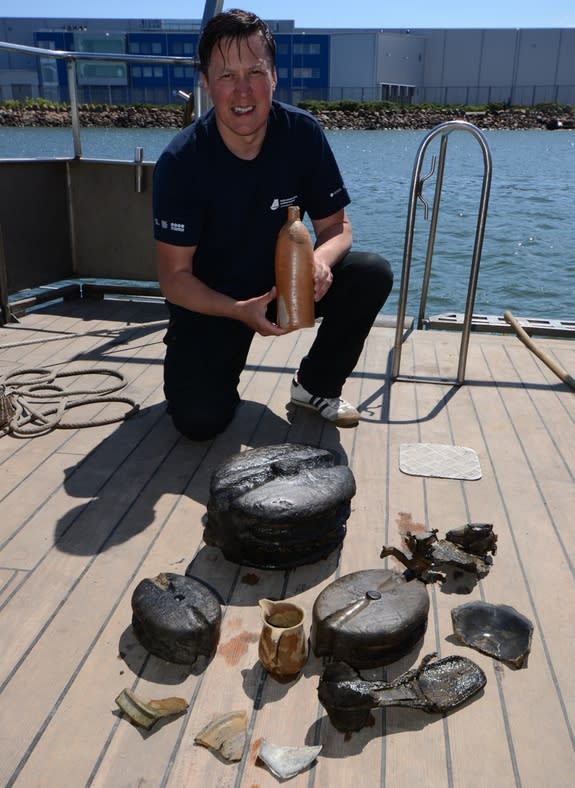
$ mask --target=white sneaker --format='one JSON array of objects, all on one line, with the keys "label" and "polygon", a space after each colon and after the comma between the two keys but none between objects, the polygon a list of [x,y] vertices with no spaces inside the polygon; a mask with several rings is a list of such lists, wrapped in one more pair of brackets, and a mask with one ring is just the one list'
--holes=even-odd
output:
[{"label": "white sneaker", "polygon": [[305,407],[316,411],[324,418],[334,423],[338,426],[349,427],[357,425],[360,415],[356,408],[340,397],[328,398],[313,395],[306,391],[300,383],[294,378],[291,385],[291,402],[295,405]]}]

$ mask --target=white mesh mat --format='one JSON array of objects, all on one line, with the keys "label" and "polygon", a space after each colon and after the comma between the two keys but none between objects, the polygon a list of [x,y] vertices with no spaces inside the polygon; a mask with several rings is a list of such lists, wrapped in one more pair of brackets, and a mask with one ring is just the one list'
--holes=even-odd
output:
[{"label": "white mesh mat", "polygon": [[482,474],[479,459],[475,451],[469,447],[439,444],[414,443],[414,444],[400,444],[400,471],[412,475],[468,480],[479,480]]}]

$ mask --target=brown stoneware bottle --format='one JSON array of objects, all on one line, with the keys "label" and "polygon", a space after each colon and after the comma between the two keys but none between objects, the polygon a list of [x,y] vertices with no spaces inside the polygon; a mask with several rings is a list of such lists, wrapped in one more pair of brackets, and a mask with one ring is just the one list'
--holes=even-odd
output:
[{"label": "brown stoneware bottle", "polygon": [[313,257],[313,247],[310,235],[305,225],[300,218],[300,210],[298,206],[288,206],[288,219],[278,234],[275,251],[275,272],[277,292],[277,322],[280,327],[292,330],[313,326],[315,321],[314,314]]}]

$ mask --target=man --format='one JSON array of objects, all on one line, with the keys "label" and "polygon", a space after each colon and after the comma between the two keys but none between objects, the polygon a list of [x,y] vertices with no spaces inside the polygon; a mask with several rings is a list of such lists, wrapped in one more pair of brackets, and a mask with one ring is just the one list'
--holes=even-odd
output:
[{"label": "man", "polygon": [[275,42],[266,24],[253,14],[236,9],[216,15],[205,26],[198,49],[202,82],[214,107],[175,137],[158,160],[154,176],[154,231],[156,240],[159,282],[171,315],[165,340],[164,391],[175,427],[192,440],[206,440],[223,431],[232,419],[239,401],[238,385],[253,336],[281,336],[287,332],[273,321],[275,241],[291,204],[310,216],[316,240],[314,250],[314,296],[317,315],[323,318],[314,341],[291,385],[291,402],[312,409],[339,426],[354,426],[360,413],[340,396],[343,384],[355,366],[375,317],[389,294],[393,279],[388,262],[375,254],[351,252],[352,229],[344,208],[350,201],[331,150],[318,123],[306,112],[272,100],[276,83]]}]

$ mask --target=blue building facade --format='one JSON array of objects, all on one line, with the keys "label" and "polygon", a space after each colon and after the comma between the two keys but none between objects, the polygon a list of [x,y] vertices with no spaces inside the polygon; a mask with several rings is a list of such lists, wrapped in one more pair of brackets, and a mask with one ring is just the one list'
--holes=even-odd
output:
[{"label": "blue building facade", "polygon": [[[78,96],[81,103],[128,103],[165,104],[176,103],[179,92],[191,93],[199,73],[193,63],[129,62],[116,59],[112,61],[80,60],[77,66]],[[33,31],[33,45],[43,49],[98,53],[107,53],[155,57],[177,57],[196,59],[199,31],[144,30],[140,31],[91,31],[83,27],[75,28],[70,29]],[[326,98],[329,88],[330,58],[330,38],[329,34],[276,33],[278,82],[276,94],[280,100],[296,103],[304,98]],[[37,76],[40,95],[55,101],[69,101],[66,65],[65,61],[43,56],[37,63]]]},{"label": "blue building facade", "polygon": [[[551,102],[575,105],[575,28],[547,29],[297,29],[293,20],[267,20],[277,42],[278,98],[294,104],[306,99],[371,101],[385,99],[407,104],[435,103],[439,105],[505,103],[529,105]],[[201,20],[125,19],[44,19],[0,18],[0,41],[27,46],[27,53],[0,49],[0,100],[42,97],[63,102],[69,101],[66,60],[31,54],[30,49],[112,54],[114,59],[83,60],[80,56],[77,62],[78,99],[83,103],[172,104],[182,100],[177,95],[195,92],[198,78],[195,64]],[[135,62],[142,55],[152,58],[186,58],[180,62]]]}]

